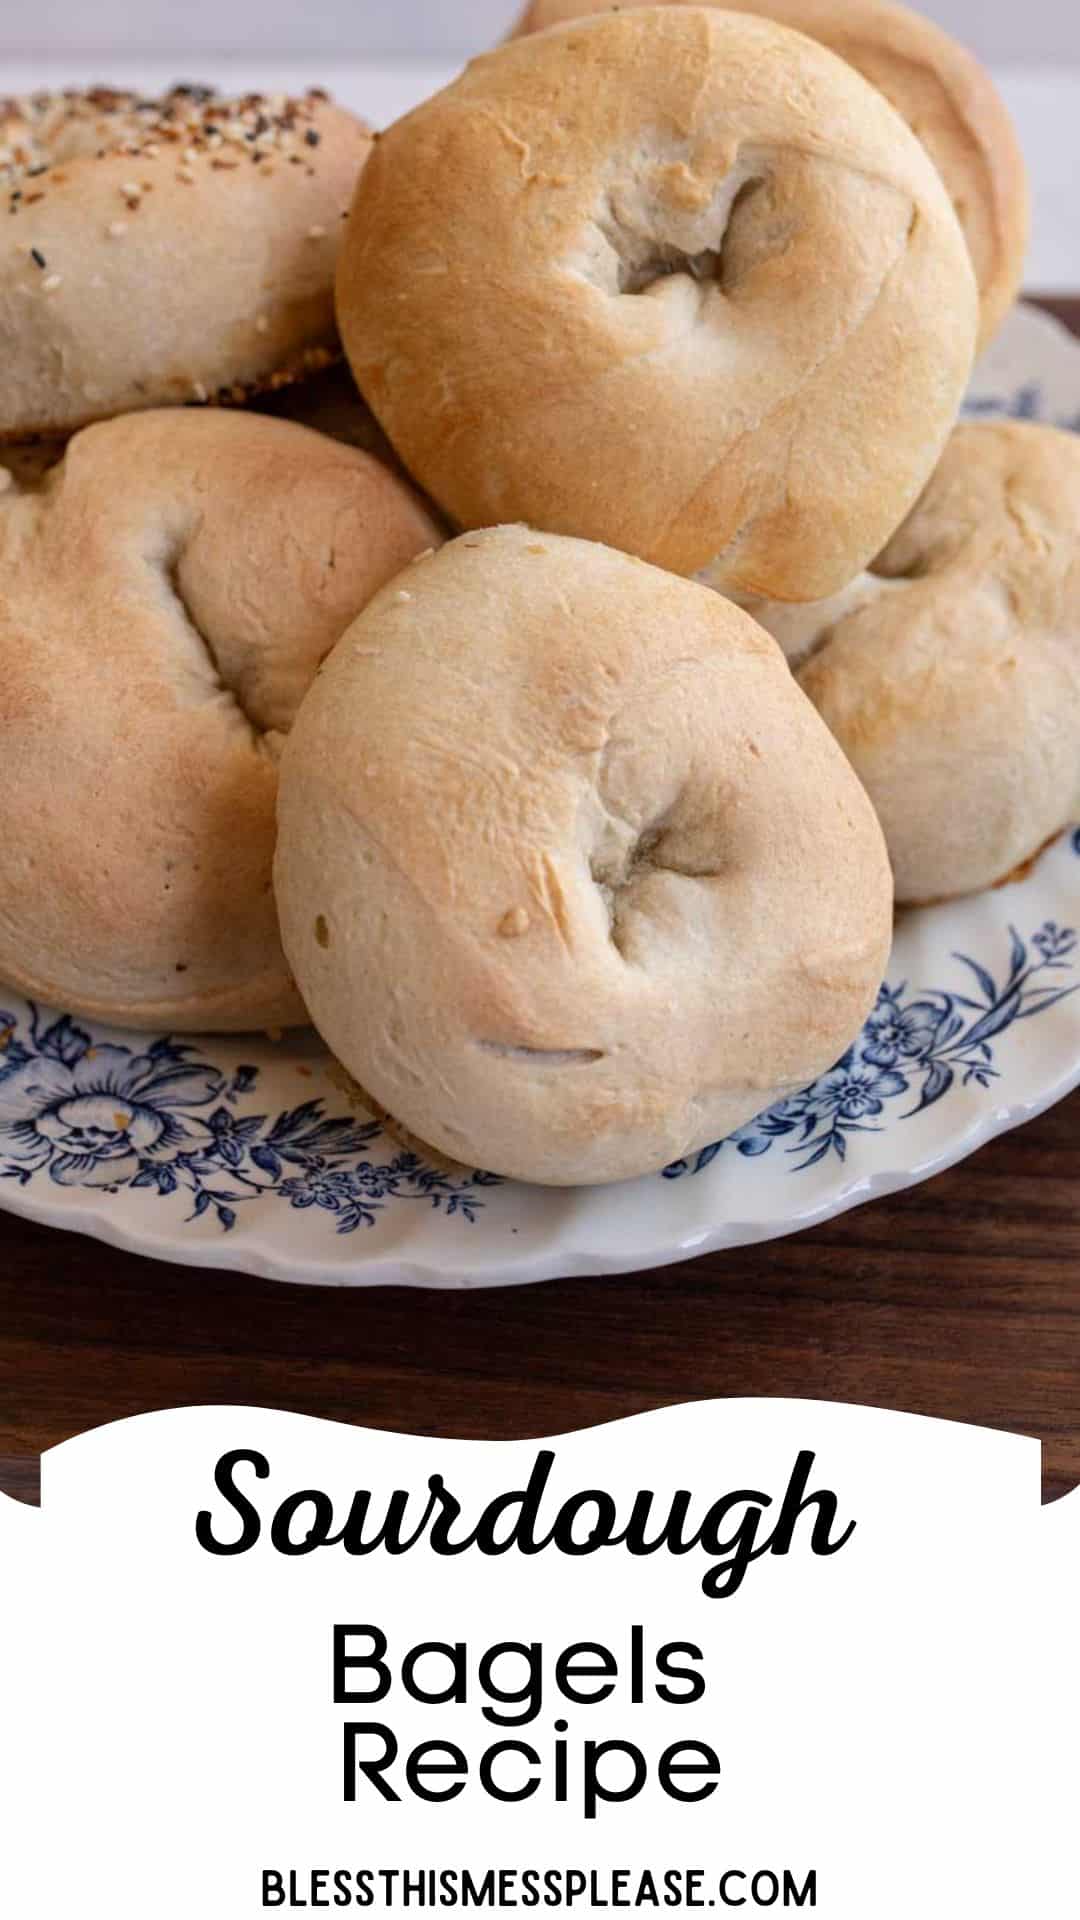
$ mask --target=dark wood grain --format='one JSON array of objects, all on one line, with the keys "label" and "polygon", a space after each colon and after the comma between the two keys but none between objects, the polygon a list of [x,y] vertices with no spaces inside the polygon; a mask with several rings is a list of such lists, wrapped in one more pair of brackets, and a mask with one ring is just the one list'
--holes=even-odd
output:
[{"label": "dark wood grain", "polygon": [[[804,1396],[897,1408],[1038,1435],[1044,1443],[1045,1493],[1051,1498],[1080,1483],[1080,1094],[932,1182],[843,1216],[797,1238],[715,1255],[651,1273],[473,1293],[313,1289],[159,1264],[8,1217],[0,1217],[0,1490],[35,1499],[40,1451],[100,1422],[151,1409],[197,1403],[268,1405],[386,1428],[461,1437],[534,1437],[688,1399],[736,1395]],[[1051,303],[1080,333],[1080,301]]]}]

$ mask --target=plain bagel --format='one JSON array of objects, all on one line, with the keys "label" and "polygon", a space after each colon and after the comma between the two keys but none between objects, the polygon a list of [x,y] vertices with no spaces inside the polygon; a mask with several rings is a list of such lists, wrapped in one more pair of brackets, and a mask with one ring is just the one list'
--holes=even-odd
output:
[{"label": "plain bagel", "polygon": [[411,473],[461,527],[517,520],[605,542],[685,574],[713,560],[730,587],[798,601],[833,591],[872,558],[924,485],[954,420],[974,350],[978,298],[964,240],[935,168],[897,114],[848,66],[809,40],[762,20],[687,6],[602,15],[503,45],[382,135],[359,182],[338,269],[338,323],[357,382]]},{"label": "plain bagel", "polygon": [[653,1170],[719,1137],[828,1068],[855,1037],[880,985],[891,935],[891,883],[880,831],[864,793],[766,634],[746,615],[707,590],[599,545],[508,526],[460,537],[386,586],[340,641],[304,702],[282,756],[275,882],[285,949],[316,1027],[348,1072],[413,1134],[461,1162],[549,1185],[611,1181]]},{"label": "plain bagel", "polygon": [[0,819],[0,976],[26,995],[99,1019],[155,1029],[235,1029],[300,1021],[304,1016],[280,947],[271,883],[278,750],[294,713],[321,660],[374,590],[438,534],[414,497],[374,459],[296,426],[247,414],[170,411],[136,415],[83,430],[36,489],[10,485],[0,498]]},{"label": "plain bagel", "polygon": [[[1019,289],[1028,239],[1029,207],[1026,168],[1011,118],[989,74],[967,49],[925,16],[887,0],[715,0],[727,11],[765,16],[815,39],[852,65],[889,100],[921,140],[942,176],[968,243],[981,295],[980,346],[992,337]],[[611,0],[532,0],[515,31],[528,33],[608,7]]]},{"label": "plain bagel", "polygon": [[753,605],[755,616],[781,637],[800,681],[866,786],[884,828],[900,901],[921,902],[977,891],[1009,877],[1080,813],[1080,436],[1046,426],[1001,420],[959,426],[923,498],[868,572],[833,601],[797,609]]},{"label": "plain bagel", "polygon": [[366,126],[315,91],[295,99],[254,95],[223,101],[206,88],[179,87],[159,100],[103,88],[0,101],[0,343],[0,439],[71,431],[90,421],[140,409],[190,401],[238,400],[326,364],[337,349],[332,286],[344,213],[372,142]]}]

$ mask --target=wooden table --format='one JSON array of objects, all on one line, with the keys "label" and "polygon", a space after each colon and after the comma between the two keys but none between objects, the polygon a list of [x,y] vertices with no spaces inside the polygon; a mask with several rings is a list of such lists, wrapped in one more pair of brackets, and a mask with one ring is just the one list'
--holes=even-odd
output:
[{"label": "wooden table", "polygon": [[[0,1217],[0,1489],[35,1499],[40,1451],[92,1425],[141,1411],[192,1403],[255,1403],[425,1434],[530,1438],[706,1395],[803,1396],[891,1407],[1035,1434],[1044,1441],[1045,1495],[1055,1497],[1080,1480],[1080,1093],[927,1185],[847,1214],[795,1239],[709,1256],[653,1273],[466,1294],[302,1288],[159,1264],[8,1217]],[[1046,301],[1080,332],[1080,301]]]}]

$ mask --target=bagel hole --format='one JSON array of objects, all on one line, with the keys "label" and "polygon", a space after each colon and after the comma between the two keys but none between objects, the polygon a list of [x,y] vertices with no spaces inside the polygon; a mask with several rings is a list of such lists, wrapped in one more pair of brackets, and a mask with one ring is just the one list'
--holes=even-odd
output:
[{"label": "bagel hole", "polygon": [[716,279],[722,291],[730,293],[751,268],[786,245],[790,237],[786,227],[776,231],[776,223],[747,220],[753,202],[759,202],[754,212],[761,212],[760,197],[767,184],[765,177],[753,176],[740,185],[731,202],[718,256]]},{"label": "bagel hole", "polygon": [[620,896],[645,867],[655,865],[654,855],[664,836],[666,822],[660,820],[636,832],[629,841],[614,829],[589,855],[590,875],[605,908],[611,945],[626,959],[619,908]]},{"label": "bagel hole", "polygon": [[887,564],[888,547],[867,566],[867,572],[875,578],[895,582],[916,581],[927,577],[931,569],[930,556],[926,553],[920,553],[914,556],[904,565]]},{"label": "bagel hole", "polygon": [[633,878],[640,867],[650,862],[664,835],[665,827],[663,823],[658,823],[641,831],[630,849],[623,884],[628,884]]},{"label": "bagel hole", "polygon": [[681,880],[714,881],[725,871],[718,852],[718,836],[712,830],[696,836],[674,826],[671,806],[652,822],[638,829],[609,813],[604,834],[589,855],[589,874],[605,906],[610,944],[629,965],[637,964],[640,957],[634,953],[633,929],[636,903],[627,896],[638,880],[651,875],[672,875]]},{"label": "bagel hole", "polygon": [[664,279],[679,275],[685,275],[700,283],[713,281],[717,278],[720,254],[710,248],[694,254],[688,254],[673,246],[657,245],[637,260],[620,254],[618,269],[618,290],[620,294],[633,295],[645,293]]},{"label": "bagel hole", "polygon": [[197,653],[194,657],[200,667],[212,677],[214,695],[229,702],[259,751],[277,751],[266,731],[249,711],[239,693],[228,678],[214,642],[200,621],[186,591],[183,572],[188,538],[174,531],[166,535],[163,549],[146,553],[147,563],[158,572],[171,611]]},{"label": "bagel hole", "polygon": [[613,904],[616,895],[632,881],[641,867],[649,863],[665,832],[665,822],[657,822],[636,832],[631,827],[632,839],[608,837],[591,852],[589,860],[591,879],[609,904]]},{"label": "bagel hole", "polygon": [[769,212],[769,199],[755,207],[754,219],[747,221],[747,211],[769,183],[762,174],[740,179],[738,167],[717,188],[711,206],[692,212],[659,199],[646,178],[610,192],[598,227],[614,256],[614,291],[621,295],[646,295],[668,279],[683,277],[703,288],[714,286],[724,289],[732,285],[763,257],[773,253],[790,238],[787,228],[758,215]]}]

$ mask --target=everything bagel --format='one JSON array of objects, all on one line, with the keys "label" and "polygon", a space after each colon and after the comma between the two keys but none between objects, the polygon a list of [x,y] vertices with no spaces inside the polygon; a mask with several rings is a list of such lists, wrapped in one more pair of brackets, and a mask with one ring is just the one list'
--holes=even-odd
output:
[{"label": "everything bagel", "polygon": [[367,128],[316,91],[295,99],[251,95],[226,102],[204,88],[180,87],[158,100],[103,88],[0,102],[0,439],[69,433],[87,422],[135,410],[192,401],[231,400],[295,379],[330,360],[336,350],[332,290],[342,219],[371,143]]}]

